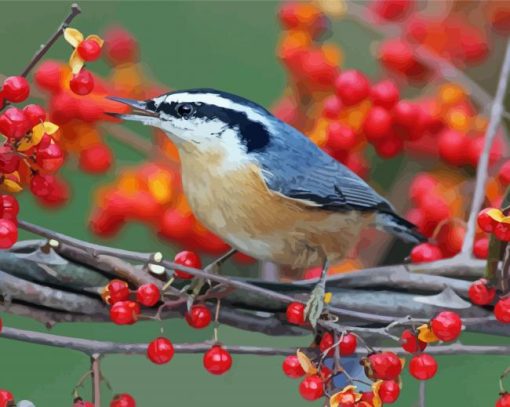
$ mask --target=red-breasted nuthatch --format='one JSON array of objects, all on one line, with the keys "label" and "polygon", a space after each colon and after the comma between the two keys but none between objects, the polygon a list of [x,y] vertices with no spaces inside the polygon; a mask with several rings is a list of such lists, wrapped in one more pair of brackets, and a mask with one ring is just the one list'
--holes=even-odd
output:
[{"label": "red-breasted nuthatch", "polygon": [[184,192],[195,215],[205,225],[233,247],[259,260],[267,260],[294,268],[303,268],[319,265],[323,267],[322,277],[313,296],[321,302],[328,265],[345,258],[358,239],[361,230],[372,224],[407,241],[416,243],[424,240],[411,223],[398,216],[391,205],[359,177],[320,149],[299,131],[276,118],[269,111],[255,103],[235,95],[210,89],[194,89],[165,94],[149,100],[139,101],[114,97],[110,98],[135,108],[132,114],[116,115],[124,119],[137,121],[162,129],[177,146],[182,166],[182,181]]}]

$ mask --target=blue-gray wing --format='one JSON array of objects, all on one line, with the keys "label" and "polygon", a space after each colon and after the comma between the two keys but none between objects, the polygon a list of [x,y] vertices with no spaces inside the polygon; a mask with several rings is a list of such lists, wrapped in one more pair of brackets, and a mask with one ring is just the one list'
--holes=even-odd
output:
[{"label": "blue-gray wing", "polygon": [[350,210],[355,209],[365,211],[381,210],[393,212],[391,205],[358,176],[321,150],[300,132],[280,121],[275,121],[273,131],[278,131],[279,136],[272,139],[268,146],[262,151],[256,154],[258,160],[262,167],[265,181],[269,189],[291,199],[301,200],[315,206],[330,210]]}]

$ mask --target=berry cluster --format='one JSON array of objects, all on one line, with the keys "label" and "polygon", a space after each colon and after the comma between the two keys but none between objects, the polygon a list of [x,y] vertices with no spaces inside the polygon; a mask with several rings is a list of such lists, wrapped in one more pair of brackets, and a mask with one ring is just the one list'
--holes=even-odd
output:
[{"label": "berry cluster", "polygon": [[69,87],[74,94],[82,96],[90,94],[94,87],[94,79],[91,73],[84,68],[85,63],[95,61],[100,57],[102,48],[104,41],[98,35],[89,35],[86,39],[81,32],[73,28],[66,28],[64,31],[64,36],[68,43],[74,48],[69,61],[69,65],[71,69],[72,76],[69,82]]},{"label": "berry cluster", "polygon": [[[320,356],[311,357],[299,350],[296,355],[287,356],[282,365],[282,369],[285,375],[293,379],[303,378],[299,388],[300,395],[307,400],[317,400],[327,394],[331,394],[329,402],[331,406],[373,407],[393,403],[398,399],[402,383],[400,377],[405,361],[392,352],[375,352],[371,349],[369,355],[361,359],[361,363],[364,367],[366,377],[372,381],[372,391],[366,392],[359,392],[355,386],[348,386],[342,389],[334,389],[333,375],[342,375],[342,371],[334,373],[324,365],[325,358],[335,357],[336,352],[341,357],[351,356],[357,351],[358,337],[354,332],[345,332],[337,337],[336,344],[333,333],[323,331],[316,345],[320,351]],[[404,329],[401,334],[400,341],[401,348],[412,355],[408,368],[411,375],[418,380],[428,380],[434,377],[438,369],[437,363],[433,356],[424,352],[428,344],[439,341],[446,342],[454,341],[460,336],[462,329],[462,321],[457,313],[446,311],[438,314],[427,323],[422,325],[416,329]],[[300,325],[305,325],[303,304],[296,302],[288,304],[286,316],[289,323]]]},{"label": "berry cluster", "polygon": [[[64,152],[60,145],[60,132],[58,126],[47,120],[47,113],[41,106],[34,104],[29,104],[21,108],[10,106],[0,114],[0,133],[4,140],[0,148],[0,191],[10,193],[16,193],[22,190],[24,185],[28,185],[31,192],[40,202],[50,204],[56,202],[62,194],[60,188],[60,181],[55,175],[64,163]],[[17,201],[12,195],[0,195],[0,248],[9,248],[17,241],[17,216],[19,209]],[[30,85],[24,77],[18,76],[13,76],[5,79],[0,92],[0,99],[12,104],[24,102],[30,94]]]},{"label": "berry cluster", "polygon": [[[487,120],[477,114],[466,93],[458,84],[446,83],[439,88],[435,97],[414,101],[401,99],[398,82],[390,79],[384,79],[372,84],[364,74],[357,70],[340,70],[341,52],[336,45],[322,42],[328,32],[327,15],[318,5],[306,3],[286,3],[280,10],[280,22],[285,30],[277,53],[288,72],[292,82],[290,95],[281,100],[274,110],[278,116],[305,131],[313,141],[334,157],[362,176],[366,176],[368,167],[363,157],[368,145],[372,145],[379,156],[389,159],[403,152],[405,147],[410,152],[442,158],[445,162],[453,166],[476,165],[480,155]],[[398,39],[382,44],[380,55],[381,63],[409,78],[423,77],[427,69],[408,53],[411,46]],[[375,1],[373,11],[381,21],[400,19],[406,16],[412,2],[385,1]],[[305,95],[312,99],[313,105],[306,108],[314,114],[305,116],[309,122],[303,122],[302,106],[296,100],[304,99]],[[434,33],[433,22],[424,23],[424,27]],[[450,37],[453,42],[458,37]]]},{"label": "berry cluster", "polygon": [[[110,320],[119,325],[130,325],[136,323],[141,315],[141,306],[148,307],[154,307],[163,299],[160,289],[154,284],[150,283],[139,286],[135,292],[131,291],[127,282],[115,279],[109,282],[102,292],[102,297],[105,302],[110,305]],[[213,375],[220,375],[227,372],[232,364],[232,358],[229,352],[219,344],[215,344],[204,354],[203,361],[204,368]],[[171,341],[164,337],[158,337],[149,343],[147,350],[147,356],[150,361],[156,364],[165,364],[171,361],[175,352]],[[212,320],[212,313],[205,304],[193,304],[185,314],[185,319],[189,326],[196,329],[202,329],[208,327]],[[191,268],[202,268],[201,260],[194,252],[184,251],[177,254],[174,259],[174,263]],[[174,278],[188,280],[192,278],[191,274],[178,270],[174,270]]]},{"label": "berry cluster", "polygon": [[502,323],[510,323],[510,297],[497,297],[497,291],[487,279],[481,279],[472,283],[468,291],[469,297],[472,303],[481,306],[490,306],[497,300],[493,310],[495,318]]}]

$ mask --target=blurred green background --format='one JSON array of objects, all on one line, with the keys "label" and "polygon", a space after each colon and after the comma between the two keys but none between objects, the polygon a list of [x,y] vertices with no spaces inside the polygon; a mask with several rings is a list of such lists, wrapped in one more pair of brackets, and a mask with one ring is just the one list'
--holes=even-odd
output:
[{"label": "blurred green background", "polygon": [[[274,56],[279,33],[276,15],[278,3],[270,1],[102,2],[80,2],[83,12],[72,24],[86,33],[103,33],[106,26],[118,23],[133,33],[140,43],[143,60],[158,80],[174,88],[214,87],[243,95],[269,106],[280,95],[285,83],[284,73]],[[280,368],[282,357],[236,356],[232,370],[223,377],[214,377],[204,372],[200,355],[176,355],[171,363],[165,366],[154,366],[141,356],[108,356],[102,361],[103,370],[116,392],[130,392],[142,407],[156,407],[186,405],[245,406],[310,405],[298,397],[298,383],[283,376]],[[71,405],[71,390],[82,374],[90,368],[86,357],[75,352],[0,339],[0,388],[10,389],[19,400],[30,399],[39,407]],[[427,406],[493,406],[498,390],[497,379],[502,370],[510,364],[510,357],[455,356],[439,358],[440,368],[438,375],[427,384]],[[69,2],[7,2],[0,2],[0,48],[2,52],[0,73],[9,75],[20,72],[39,44],[47,38],[68,11]],[[63,210],[51,211],[41,209],[28,194],[21,198],[21,218],[80,238],[98,241],[87,230],[87,220],[95,188],[113,179],[114,173],[104,176],[88,176],[78,171],[75,162],[69,162],[63,172],[73,188],[73,199]],[[64,324],[52,329],[54,333],[82,337],[130,342],[147,341],[159,335],[159,324],[142,322],[132,327],[119,327],[112,324]],[[350,21],[335,24],[333,40],[340,42],[345,54],[345,66],[362,69],[375,79],[379,73],[368,52],[373,35]],[[220,332],[224,343],[266,346],[299,346],[308,344],[312,338],[274,338],[225,327]],[[158,240],[144,227],[131,224],[111,244],[143,251],[160,250],[170,255],[174,250]],[[192,342],[210,338],[211,331],[199,332],[192,330],[181,320],[164,322],[165,333],[175,342]],[[396,406],[416,406],[418,383],[405,373],[403,394]],[[117,168],[142,161],[140,155],[106,138],[117,154]],[[5,325],[29,329],[45,329],[29,319],[3,315]],[[509,343],[506,338],[463,335],[465,343]],[[62,39],[49,53],[48,58],[65,58],[70,51]],[[92,69],[106,74],[107,66],[97,62]],[[105,388],[102,403],[106,406],[112,395]],[[139,127],[132,128],[148,137],[148,131]],[[384,175],[391,179],[390,166],[386,165]],[[90,389],[88,383],[83,394],[88,398]]]}]

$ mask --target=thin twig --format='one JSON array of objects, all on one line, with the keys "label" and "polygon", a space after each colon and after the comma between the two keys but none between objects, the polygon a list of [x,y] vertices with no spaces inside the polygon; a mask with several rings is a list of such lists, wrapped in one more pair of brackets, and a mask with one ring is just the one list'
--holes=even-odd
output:
[{"label": "thin twig", "polygon": [[419,384],[419,407],[426,407],[426,382],[422,380]]},{"label": "thin twig", "polygon": [[91,372],[92,372],[91,376],[92,382],[92,399],[95,407],[101,407],[101,398],[100,393],[101,389],[101,380],[100,359],[101,355],[97,353],[93,353],[91,357]]},{"label": "thin twig", "polygon": [[508,40],[498,83],[496,94],[492,104],[489,122],[486,133],[482,152],[477,167],[475,189],[462,250],[463,255],[471,255],[473,247],[476,228],[477,213],[481,210],[485,195],[485,187],[488,176],[488,172],[490,151],[495,137],[500,124],[504,108],[503,104],[507,89],[510,72],[510,40]]},{"label": "thin twig", "polygon": [[43,57],[64,32],[65,28],[67,28],[74,18],[82,12],[78,4],[74,3],[71,6],[71,10],[69,14],[65,19],[57,30],[52,35],[49,39],[35,54],[32,59],[21,73],[21,76],[26,77],[34,67]]},{"label": "thin twig", "polygon": [[[146,354],[148,343],[122,343],[92,340],[50,334],[13,328],[5,327],[0,335],[0,339],[8,339],[79,351],[90,356],[97,354],[105,355],[112,354]],[[428,346],[427,353],[434,355],[506,355],[510,354],[510,345],[489,345],[483,346],[465,345],[458,343],[448,345]],[[246,346],[224,346],[232,354],[239,354],[269,356],[282,355],[292,355],[296,353],[297,348],[281,348]],[[203,353],[211,347],[211,341],[207,342],[174,344],[175,353],[190,354]],[[392,352],[401,355],[407,354],[401,347],[381,347],[380,350]],[[356,350],[357,355],[365,355],[369,352],[363,347]]]}]

